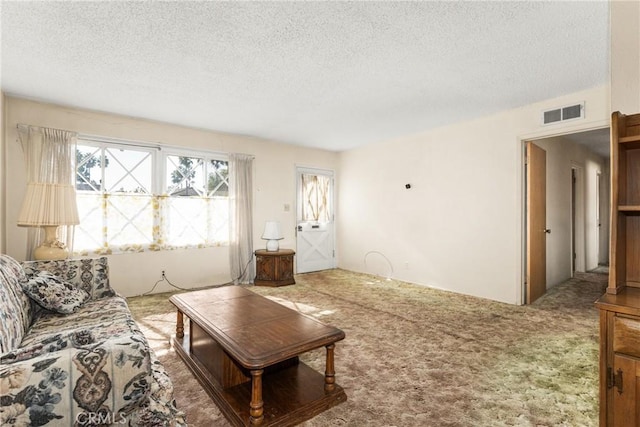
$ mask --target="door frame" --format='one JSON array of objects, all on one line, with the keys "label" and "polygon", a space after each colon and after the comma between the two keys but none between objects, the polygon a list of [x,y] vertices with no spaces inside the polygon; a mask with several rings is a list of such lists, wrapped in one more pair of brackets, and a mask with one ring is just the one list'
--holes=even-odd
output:
[{"label": "door frame", "polygon": [[574,277],[575,272],[586,272],[586,235],[585,196],[585,168],[581,165],[571,161],[571,166],[572,174],[575,173],[575,200],[572,196],[572,202],[571,211],[575,212],[575,216],[572,220],[572,233],[571,240],[573,246],[571,256],[575,253],[574,271],[571,271],[571,277]]},{"label": "door frame", "polygon": [[577,171],[575,167],[571,167],[571,205],[570,209],[571,221],[571,231],[570,258],[571,272],[570,277],[575,277],[575,273],[577,270],[576,263],[577,265],[577,251],[576,232],[577,214],[576,210],[577,192]]},{"label": "door frame", "polygon": [[[555,128],[545,129],[529,133],[521,134],[516,137],[516,142],[519,146],[519,149],[515,150],[514,161],[518,166],[520,173],[520,179],[517,185],[519,192],[519,196],[517,200],[518,209],[520,213],[519,221],[515,231],[516,235],[520,236],[520,245],[521,251],[519,255],[520,265],[519,274],[520,282],[520,286],[515,296],[516,304],[520,305],[525,304],[526,297],[527,257],[527,224],[526,219],[527,213],[526,170],[526,142],[539,140],[606,128],[610,128],[611,124],[609,119],[582,123],[576,123],[576,127],[559,129]],[[607,178],[611,177],[610,170]]]},{"label": "door frame", "polygon": [[605,165],[605,167],[599,170],[598,173],[600,177],[598,191],[599,196],[598,201],[598,225],[599,229],[598,234],[598,265],[609,265],[610,233],[610,195],[611,173],[609,165]]},{"label": "door frame", "polygon": [[602,227],[602,206],[601,202],[602,196],[602,172],[599,168],[596,172],[596,181],[595,185],[596,193],[596,219],[595,217],[597,230],[596,237],[597,262],[599,267],[601,256],[601,243],[602,235],[601,237]]}]

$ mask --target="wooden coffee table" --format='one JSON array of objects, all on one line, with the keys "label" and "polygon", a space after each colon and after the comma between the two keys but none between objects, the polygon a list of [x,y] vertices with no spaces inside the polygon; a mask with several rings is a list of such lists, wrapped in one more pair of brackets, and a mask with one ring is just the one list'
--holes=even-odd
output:
[{"label": "wooden coffee table", "polygon": [[[344,332],[315,320],[239,286],[228,286],[174,295],[169,300],[178,308],[176,334],[172,339],[173,346],[232,424],[238,426],[288,426],[297,424],[312,417],[329,408],[346,400],[344,390],[335,383],[334,358],[335,343],[345,337]],[[326,368],[324,376],[298,360],[298,355],[322,346],[326,347]],[[184,332],[183,315],[189,318],[189,330]]]}]

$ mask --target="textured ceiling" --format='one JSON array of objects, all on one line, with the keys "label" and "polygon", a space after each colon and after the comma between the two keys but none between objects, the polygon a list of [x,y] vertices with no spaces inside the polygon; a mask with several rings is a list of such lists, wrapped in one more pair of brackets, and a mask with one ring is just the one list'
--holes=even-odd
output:
[{"label": "textured ceiling", "polygon": [[8,94],[79,107],[335,150],[342,150],[504,110],[607,83],[608,79],[609,34],[607,2],[261,2],[2,2],[2,89]]}]

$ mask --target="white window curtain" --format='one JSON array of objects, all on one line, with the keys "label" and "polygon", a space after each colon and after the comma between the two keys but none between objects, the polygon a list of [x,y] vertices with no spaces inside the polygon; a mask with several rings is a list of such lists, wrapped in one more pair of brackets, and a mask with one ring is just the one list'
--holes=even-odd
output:
[{"label": "white window curtain", "polygon": [[[25,157],[28,183],[50,183],[75,186],[75,165],[76,133],[68,131],[27,125],[18,125],[18,135]],[[43,230],[39,227],[30,227],[28,231],[27,251],[26,259],[31,260],[34,249],[40,245],[44,236]],[[74,226],[60,226],[58,232],[60,241],[67,245],[71,253],[72,251]]]},{"label": "white window curtain", "polygon": [[253,260],[253,217],[252,213],[253,185],[253,156],[233,153],[229,155],[229,228],[230,232],[229,241],[230,271],[234,284],[245,284],[252,283],[255,276],[255,268]]}]

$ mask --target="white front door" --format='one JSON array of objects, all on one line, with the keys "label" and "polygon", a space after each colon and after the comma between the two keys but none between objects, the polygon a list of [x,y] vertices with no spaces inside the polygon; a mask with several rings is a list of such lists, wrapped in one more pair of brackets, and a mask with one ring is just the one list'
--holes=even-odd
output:
[{"label": "white front door", "polygon": [[297,245],[296,252],[296,273],[303,273],[335,268],[333,192],[334,182],[332,171],[304,168],[297,168],[297,220],[296,241]]}]

